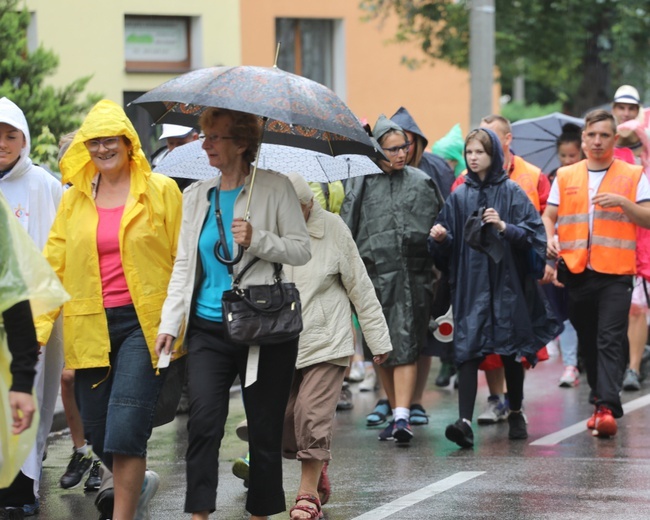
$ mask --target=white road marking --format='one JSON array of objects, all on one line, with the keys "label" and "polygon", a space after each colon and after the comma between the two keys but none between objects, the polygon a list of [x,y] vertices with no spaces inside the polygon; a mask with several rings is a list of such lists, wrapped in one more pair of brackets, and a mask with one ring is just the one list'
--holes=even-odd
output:
[{"label": "white road marking", "polygon": [[[551,446],[559,443],[574,435],[584,432],[586,429],[586,425],[587,419],[584,420],[571,426],[554,433],[541,438],[529,444],[531,445],[538,446]],[[650,394],[644,396],[631,401],[623,405],[623,409],[626,414],[646,406],[650,404]]]},{"label": "white road marking", "polygon": [[484,471],[477,471],[475,472],[459,472],[447,478],[415,491],[396,500],[352,519],[353,520],[381,520],[402,510],[418,503],[426,499],[441,493],[481,475],[485,473]]}]

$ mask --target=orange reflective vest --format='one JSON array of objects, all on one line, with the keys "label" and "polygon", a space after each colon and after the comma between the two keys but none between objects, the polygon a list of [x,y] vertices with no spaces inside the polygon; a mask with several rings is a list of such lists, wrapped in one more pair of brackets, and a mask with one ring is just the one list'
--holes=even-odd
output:
[{"label": "orange reflective vest", "polygon": [[533,204],[539,213],[541,209],[541,206],[538,189],[539,179],[541,174],[541,170],[518,156],[512,154],[513,162],[513,167],[510,172],[509,178],[518,184],[522,188]]},{"label": "orange reflective vest", "polygon": [[[620,275],[636,274],[636,225],[632,223],[620,207],[604,208],[598,205],[594,207],[591,237],[589,231],[589,183],[586,159],[575,164],[559,169],[556,180],[560,191],[560,204],[558,208],[558,234],[560,243],[561,255],[570,271],[577,274],[583,272],[589,263],[591,268],[600,273]],[[604,177],[597,193],[617,193],[636,203],[636,193],[642,170],[642,166],[633,166],[619,160],[614,160]]]}]

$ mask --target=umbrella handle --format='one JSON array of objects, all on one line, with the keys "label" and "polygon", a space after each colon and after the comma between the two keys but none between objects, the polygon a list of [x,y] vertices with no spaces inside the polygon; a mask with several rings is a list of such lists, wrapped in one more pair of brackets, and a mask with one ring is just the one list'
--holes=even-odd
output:
[{"label": "umbrella handle", "polygon": [[223,264],[227,266],[231,266],[235,265],[241,261],[244,252],[244,248],[240,247],[238,248],[238,252],[234,259],[230,259],[230,255],[227,252],[227,243],[224,250],[226,256],[222,256],[219,251],[224,248],[224,245],[220,239],[216,241],[214,249],[214,254],[218,261]]},{"label": "umbrella handle", "polygon": [[262,131],[258,148],[253,169],[250,186],[245,212],[244,221],[250,221],[250,207],[256,174],[258,166],[261,151],[261,147],[268,119],[267,116],[263,118],[264,123],[262,129]]}]

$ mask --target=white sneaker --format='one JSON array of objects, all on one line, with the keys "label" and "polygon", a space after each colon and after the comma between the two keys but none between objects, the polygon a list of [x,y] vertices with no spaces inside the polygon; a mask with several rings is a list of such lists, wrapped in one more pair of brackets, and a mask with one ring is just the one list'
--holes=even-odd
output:
[{"label": "white sneaker", "polygon": [[364,366],[363,361],[356,361],[352,363],[350,370],[349,375],[347,379],[351,382],[360,382],[364,380],[366,375]]},{"label": "white sneaker", "polygon": [[151,518],[149,506],[151,501],[158,489],[160,482],[160,478],[157,473],[150,470],[146,470],[142,489],[135,514],[134,520],[151,520]]},{"label": "white sneaker", "polygon": [[374,391],[378,389],[376,373],[372,368],[366,372],[365,377],[359,385],[359,391],[365,392]]},{"label": "white sneaker", "polygon": [[559,386],[561,387],[568,388],[577,386],[579,383],[579,373],[578,369],[574,366],[566,366],[562,375],[559,381]]},{"label": "white sneaker", "polygon": [[509,412],[508,405],[504,402],[502,402],[498,396],[490,396],[488,399],[488,403],[486,409],[478,416],[477,420],[478,424],[494,424],[507,419]]}]

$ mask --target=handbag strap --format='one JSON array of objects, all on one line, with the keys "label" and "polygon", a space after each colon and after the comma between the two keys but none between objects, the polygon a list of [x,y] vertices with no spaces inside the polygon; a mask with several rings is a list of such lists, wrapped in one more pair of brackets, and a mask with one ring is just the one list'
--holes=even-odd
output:
[{"label": "handbag strap", "polygon": [[[237,276],[233,281],[232,285],[234,289],[237,289],[241,280],[246,272],[256,263],[261,259],[259,257],[255,257],[249,262],[244,266]],[[274,275],[275,283],[279,283],[281,280],[280,274],[282,270],[283,266],[281,263],[274,263],[275,270],[274,271]]]}]

